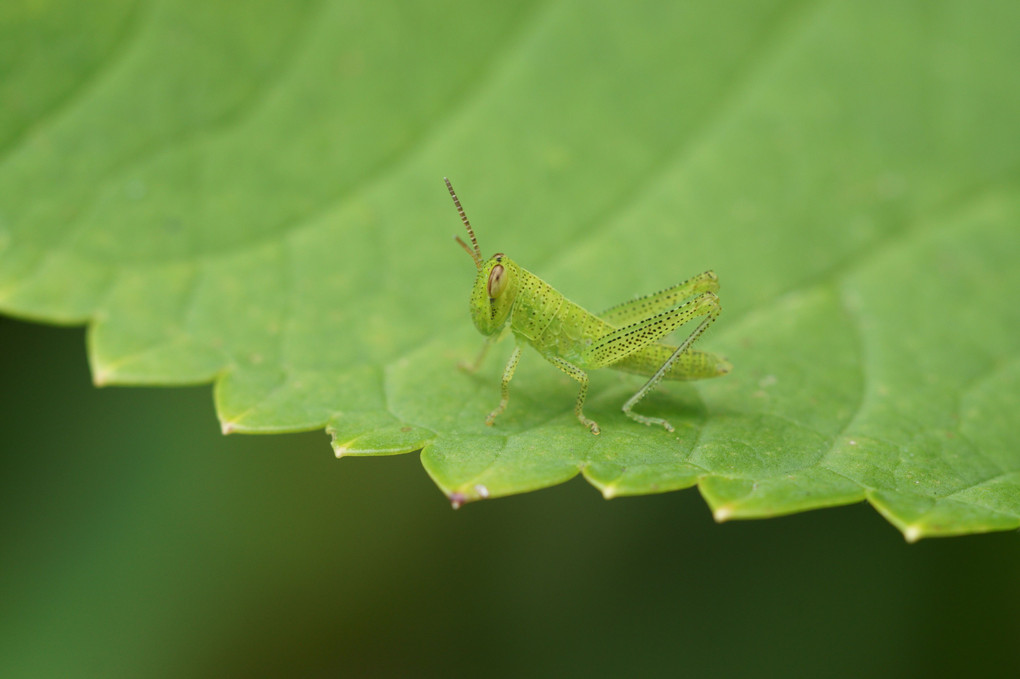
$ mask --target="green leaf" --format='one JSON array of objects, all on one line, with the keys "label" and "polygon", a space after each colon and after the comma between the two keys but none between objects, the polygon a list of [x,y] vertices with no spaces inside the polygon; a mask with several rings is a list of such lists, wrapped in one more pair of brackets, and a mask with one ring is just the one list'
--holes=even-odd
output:
[{"label": "green leaf", "polygon": [[[14,1],[0,12],[0,308],[9,314],[56,323],[89,323],[89,358],[98,384],[183,384],[213,381],[223,431],[280,432],[328,428],[339,456],[422,451],[423,466],[455,504],[550,486],[581,473],[608,498],[698,486],[718,518],[761,517],[867,500],[910,538],[1020,527],[1020,442],[1014,415],[1020,405],[1020,235],[1020,92],[1013,71],[1020,58],[1016,2],[804,3],[423,2],[91,3]],[[455,369],[480,347],[465,308],[475,268],[449,237],[461,228],[440,179],[451,176],[487,254],[500,249],[587,308],[601,309],[712,267],[720,276],[724,313],[699,346],[727,354],[736,370],[722,380],[663,386],[640,406],[673,421],[676,433],[640,427],[618,410],[641,379],[609,372],[593,374],[587,411],[603,428],[595,438],[572,415],[576,385],[529,350],[521,361],[508,410],[491,429],[483,421],[497,401],[505,346],[474,376]]]}]

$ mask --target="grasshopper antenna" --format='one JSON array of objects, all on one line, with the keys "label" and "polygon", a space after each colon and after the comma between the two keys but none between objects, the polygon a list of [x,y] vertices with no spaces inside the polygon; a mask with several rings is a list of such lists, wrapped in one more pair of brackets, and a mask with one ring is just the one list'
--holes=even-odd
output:
[{"label": "grasshopper antenna", "polygon": [[473,251],[459,236],[455,236],[455,239],[461,246],[472,258],[476,264],[476,268],[480,270],[482,266],[483,259],[473,230],[462,206],[448,178],[444,177],[444,181],[453,200],[457,210],[469,234],[471,242],[473,246]]}]

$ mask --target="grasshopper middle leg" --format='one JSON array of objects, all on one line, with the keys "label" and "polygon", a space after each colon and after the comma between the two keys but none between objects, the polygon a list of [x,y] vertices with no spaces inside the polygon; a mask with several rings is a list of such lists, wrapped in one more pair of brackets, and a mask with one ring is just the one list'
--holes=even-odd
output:
[{"label": "grasshopper middle leg", "polygon": [[547,359],[571,377],[580,383],[580,388],[576,403],[574,412],[580,422],[586,426],[594,434],[598,435],[600,432],[600,428],[596,422],[586,417],[583,413],[583,406],[588,388],[588,378],[587,373],[570,363],[560,358],[553,356],[547,356]]}]

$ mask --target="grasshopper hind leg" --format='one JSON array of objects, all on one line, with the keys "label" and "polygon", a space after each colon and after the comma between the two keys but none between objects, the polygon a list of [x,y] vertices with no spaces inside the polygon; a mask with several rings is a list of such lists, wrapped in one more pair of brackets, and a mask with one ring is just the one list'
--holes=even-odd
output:
[{"label": "grasshopper hind leg", "polygon": [[[623,412],[632,419],[646,425],[660,425],[670,432],[674,431],[673,427],[666,419],[647,416],[633,412],[633,407],[639,402],[661,381],[681,355],[685,353],[698,338],[717,317],[722,310],[717,298],[712,292],[704,293],[675,311],[680,325],[697,316],[706,316],[694,330],[649,379],[622,407]],[[729,372],[729,364],[723,361],[718,374]]]}]

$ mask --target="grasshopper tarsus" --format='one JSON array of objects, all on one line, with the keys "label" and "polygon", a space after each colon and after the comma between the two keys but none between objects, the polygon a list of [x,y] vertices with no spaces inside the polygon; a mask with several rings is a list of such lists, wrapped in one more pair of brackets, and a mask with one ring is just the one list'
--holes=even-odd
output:
[{"label": "grasshopper tarsus", "polygon": [[671,433],[675,431],[674,427],[664,418],[659,418],[644,416],[626,409],[624,409],[624,413],[633,420],[650,427],[653,425],[659,425]]}]

